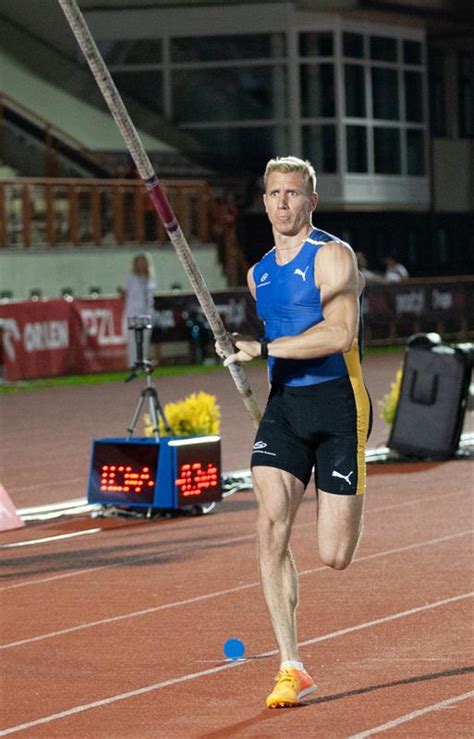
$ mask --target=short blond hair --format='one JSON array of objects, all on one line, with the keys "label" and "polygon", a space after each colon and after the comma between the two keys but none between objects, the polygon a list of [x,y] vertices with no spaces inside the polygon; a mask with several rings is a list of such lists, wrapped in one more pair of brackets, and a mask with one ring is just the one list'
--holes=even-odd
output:
[{"label": "short blond hair", "polygon": [[277,157],[268,161],[264,175],[264,183],[265,189],[269,176],[274,172],[288,173],[293,172],[300,172],[303,176],[304,182],[312,192],[316,192],[317,178],[315,170],[309,161],[300,159],[293,156],[288,156],[284,157]]}]

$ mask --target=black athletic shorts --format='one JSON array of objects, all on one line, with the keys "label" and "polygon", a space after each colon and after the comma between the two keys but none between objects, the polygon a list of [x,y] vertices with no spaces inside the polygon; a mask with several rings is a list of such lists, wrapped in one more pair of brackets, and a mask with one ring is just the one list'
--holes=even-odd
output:
[{"label": "black athletic shorts", "polygon": [[327,492],[338,494],[359,494],[365,492],[365,449],[372,422],[371,402],[365,386],[360,382],[352,383],[348,376],[309,386],[294,387],[286,386],[272,386],[267,405],[255,439],[250,467],[268,466],[287,471],[307,485],[314,466],[316,488]]}]

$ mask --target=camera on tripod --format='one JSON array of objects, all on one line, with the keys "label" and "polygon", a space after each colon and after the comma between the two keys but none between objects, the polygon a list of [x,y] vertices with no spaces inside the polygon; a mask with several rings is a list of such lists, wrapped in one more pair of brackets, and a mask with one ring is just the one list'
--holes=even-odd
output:
[{"label": "camera on tripod", "polygon": [[136,315],[128,318],[128,329],[130,330],[141,331],[145,329],[152,329],[153,327],[152,319],[151,315]]},{"label": "camera on tripod", "polygon": [[132,374],[127,381],[134,378],[137,373],[142,371],[151,372],[151,363],[146,359],[147,349],[149,341],[149,335],[145,336],[145,330],[151,331],[153,326],[152,316],[147,314],[128,317],[128,329],[134,331],[135,345],[136,345],[135,354],[135,362],[132,368]]},{"label": "camera on tripod", "polygon": [[158,398],[158,394],[152,380],[153,365],[144,356],[144,331],[153,329],[152,316],[147,314],[128,317],[127,321],[129,330],[135,331],[136,353],[136,361],[131,369],[131,373],[124,381],[129,382],[140,374],[145,373],[146,377],[146,386],[142,391],[128,430],[129,438],[133,435],[137,421],[140,415],[144,403],[147,398],[149,405],[149,412],[152,423],[155,439],[159,440],[159,424],[158,419],[161,415],[167,433],[171,436],[171,431]]}]

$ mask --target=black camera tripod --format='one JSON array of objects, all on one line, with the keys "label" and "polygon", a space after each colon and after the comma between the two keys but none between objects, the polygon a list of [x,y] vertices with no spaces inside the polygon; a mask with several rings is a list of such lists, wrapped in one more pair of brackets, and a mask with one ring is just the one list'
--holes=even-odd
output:
[{"label": "black camera tripod", "polygon": [[[135,430],[136,424],[146,399],[147,399],[153,434],[156,440],[159,440],[159,418],[161,417],[166,431],[168,435],[172,435],[171,429],[167,421],[152,379],[153,367],[151,363],[143,358],[143,334],[144,330],[151,329],[151,317],[139,316],[141,317],[129,319],[129,329],[135,331],[136,351],[136,360],[131,370],[130,376],[124,382],[130,382],[141,374],[145,373],[146,385],[141,392],[134,412],[128,428],[128,438],[132,437]],[[137,320],[146,318],[150,321]]]}]

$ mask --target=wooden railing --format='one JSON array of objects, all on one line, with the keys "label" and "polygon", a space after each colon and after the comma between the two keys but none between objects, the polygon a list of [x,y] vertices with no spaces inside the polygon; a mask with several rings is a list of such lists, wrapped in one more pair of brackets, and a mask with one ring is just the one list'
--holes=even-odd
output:
[{"label": "wooden railing", "polygon": [[[154,209],[143,182],[136,180],[10,178],[0,180],[0,248],[62,247],[142,245],[167,243],[168,236]],[[214,243],[218,244],[218,254],[230,286],[245,284],[246,262],[236,238],[234,217],[229,218],[229,211],[214,197],[206,180],[184,180],[163,180],[161,184],[177,217],[178,222],[189,242]]]},{"label": "wooden railing", "polygon": [[[165,230],[155,213],[145,188],[141,182],[133,180],[61,179],[16,178],[0,180],[0,246],[5,247],[105,245],[164,243],[167,238]],[[209,243],[210,237],[209,224],[210,206],[209,188],[207,182],[200,180],[181,180],[161,182],[187,238]]]}]

